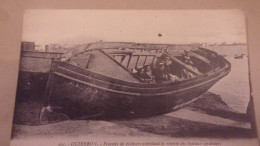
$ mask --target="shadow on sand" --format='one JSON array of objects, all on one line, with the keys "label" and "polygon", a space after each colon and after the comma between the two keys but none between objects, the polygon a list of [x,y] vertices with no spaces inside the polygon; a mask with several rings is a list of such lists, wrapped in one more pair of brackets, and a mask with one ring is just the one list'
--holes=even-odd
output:
[{"label": "shadow on sand", "polygon": [[126,121],[108,121],[110,122],[132,128],[138,129],[138,130],[151,133],[161,135],[173,137],[202,137],[223,138],[249,138],[254,137],[254,135],[250,129],[235,127],[224,126],[212,124],[193,121],[162,115],[163,116],[159,116],[142,119],[138,119]]},{"label": "shadow on sand", "polygon": [[197,137],[220,138],[251,138],[256,137],[251,128],[242,128],[238,126],[230,126],[223,124],[213,124],[207,121],[211,120],[210,116],[212,116],[228,119],[240,123],[246,123],[250,125],[250,122],[246,114],[236,112],[227,106],[225,102],[221,100],[221,97],[212,93],[207,93],[202,95],[203,97],[185,108],[185,110],[191,111],[193,115],[199,119],[201,114],[205,115],[209,115],[209,118],[205,121],[194,121],[188,117],[192,115],[184,115],[188,118],[184,119],[174,115],[179,114],[183,114],[178,111],[163,115],[141,118],[132,119],[110,120],[69,120],[45,125],[33,126],[27,126],[38,122],[38,116],[40,103],[36,99],[32,101],[33,97],[28,98],[28,100],[17,101],[14,118],[14,123],[12,135],[12,138],[21,137],[50,137],[59,135],[62,136],[93,136],[93,133],[97,134],[97,131],[102,131],[102,135],[111,135],[120,136],[123,132],[125,136],[138,135],[141,133],[146,133],[169,137]]}]

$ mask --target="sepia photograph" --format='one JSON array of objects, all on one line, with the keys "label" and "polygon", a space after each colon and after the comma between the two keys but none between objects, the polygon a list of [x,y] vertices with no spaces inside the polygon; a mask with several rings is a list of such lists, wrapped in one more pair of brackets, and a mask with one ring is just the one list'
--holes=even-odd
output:
[{"label": "sepia photograph", "polygon": [[75,10],[65,10],[29,9],[24,12],[19,71],[11,140],[11,146],[45,145],[52,146],[146,146],[154,145],[173,146],[179,145],[186,146],[231,145],[235,140],[237,145],[258,145],[253,100],[250,83],[246,26],[246,19],[242,11],[236,10]]}]

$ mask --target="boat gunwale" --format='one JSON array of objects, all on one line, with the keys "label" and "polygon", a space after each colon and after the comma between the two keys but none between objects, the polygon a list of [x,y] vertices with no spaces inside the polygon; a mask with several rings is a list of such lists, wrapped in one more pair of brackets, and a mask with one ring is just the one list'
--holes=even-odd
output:
[{"label": "boat gunwale", "polygon": [[205,80],[204,82],[183,88],[166,92],[158,93],[146,94],[140,93],[136,93],[123,91],[115,90],[108,88],[101,87],[93,84],[76,79],[72,77],[66,76],[68,75],[63,75],[57,72],[53,72],[53,74],[67,79],[72,80],[76,82],[77,82],[100,89],[110,92],[114,92],[114,93],[130,95],[135,96],[157,96],[168,95],[179,92],[184,92],[182,91],[187,90],[191,88],[195,88],[203,84],[207,84],[208,82],[212,82],[220,79],[227,75],[230,72],[228,71],[226,72],[222,72],[219,76],[215,76],[215,77],[208,79],[210,80]]},{"label": "boat gunwale", "polygon": [[[220,56],[223,60],[226,65],[218,70],[213,70],[207,73],[197,76],[194,78],[182,81],[169,82],[165,83],[138,83],[126,81],[108,76],[104,75],[100,73],[95,72],[88,69],[82,68],[83,67],[73,65],[66,62],[58,61],[54,61],[55,63],[64,67],[65,66],[69,66],[74,68],[68,69],[79,74],[93,78],[103,81],[105,80],[109,80],[109,83],[112,84],[117,84],[125,86],[130,86],[137,87],[145,89],[146,88],[165,87],[172,86],[178,84],[188,84],[192,82],[196,82],[206,77],[213,75],[215,75],[221,72],[226,69],[228,73],[231,67],[230,63],[224,58]],[[81,70],[74,71],[75,68]]]},{"label": "boat gunwale", "polygon": [[[189,79],[191,80],[185,80],[188,82],[173,82],[176,84],[171,84],[169,85],[168,83],[164,84],[169,86],[160,86],[161,84],[154,84],[152,85],[157,85],[159,86],[150,87],[144,87],[144,86],[141,88],[135,86],[131,87],[132,86],[123,86],[120,84],[114,84],[110,82],[107,82],[103,80],[98,80],[109,85],[105,87],[98,87],[104,89],[111,90],[117,92],[124,92],[126,91],[120,90],[117,89],[119,88],[113,89],[111,88],[113,84],[114,85],[119,86],[123,88],[125,88],[124,87],[129,89],[130,88],[134,90],[135,92],[137,91],[133,89],[137,89],[141,91],[141,93],[137,93],[133,95],[143,94],[147,94],[145,92],[153,91],[154,92],[156,92],[152,94],[161,94],[171,92],[173,92],[168,90],[178,90],[176,91],[182,90],[181,86],[185,86],[182,88],[186,88],[190,86],[195,86],[196,88],[198,82],[208,82],[208,80],[211,80],[217,78],[221,79],[223,77],[229,73],[230,69],[230,65],[228,62],[223,68],[216,71],[211,74],[207,75],[206,75],[203,77],[198,78],[195,80]],[[74,79],[74,81],[79,82],[85,84],[85,83],[90,84],[88,83],[72,77],[69,77]],[[90,83],[96,87],[95,83]],[[161,90],[161,89],[165,89],[166,91]],[[160,92],[154,90],[156,90],[162,91]],[[142,90],[147,90],[144,92]],[[126,92],[128,93],[133,93],[131,92]],[[85,75],[83,74],[83,76],[87,76]],[[146,84],[144,85],[148,85],[150,84]],[[106,76],[109,78],[111,77]],[[76,73],[78,74],[77,71]],[[111,87],[109,88],[106,87]],[[77,67],[76,65],[75,67]],[[88,75],[87,77],[89,77]],[[193,79],[195,79],[194,77]],[[141,90],[139,89],[143,89]]]},{"label": "boat gunwale", "polygon": [[[173,90],[173,88],[179,89],[186,86],[191,85],[198,82],[202,82],[208,79],[208,78],[212,78],[216,76],[221,73],[221,70],[220,70],[214,74],[213,74],[210,76],[204,76],[197,79],[199,80],[195,80],[187,82],[173,82],[176,84],[172,84],[169,86],[164,86],[146,87],[126,86],[126,85],[111,83],[110,81],[104,80],[99,79],[76,72],[59,66],[56,68],[62,69],[65,73],[64,72],[62,73],[69,75],[67,74],[72,74],[76,75],[76,79],[81,79],[83,82],[85,77],[85,82],[90,82],[95,84],[99,84],[100,86],[104,86],[117,89],[123,88],[120,90],[139,90],[143,92],[163,92],[163,88],[165,90]],[[67,72],[69,72],[71,73],[66,73]],[[80,76],[82,77],[77,77]]]}]

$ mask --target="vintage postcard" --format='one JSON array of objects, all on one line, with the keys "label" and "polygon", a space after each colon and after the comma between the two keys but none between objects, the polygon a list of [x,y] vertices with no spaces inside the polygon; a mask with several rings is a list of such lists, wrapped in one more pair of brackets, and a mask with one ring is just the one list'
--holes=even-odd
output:
[{"label": "vintage postcard", "polygon": [[38,10],[26,10],[24,14],[19,73],[13,122],[11,145],[16,146],[122,146],[183,146],[258,145],[252,96],[250,86],[245,18],[242,12],[237,10]]}]

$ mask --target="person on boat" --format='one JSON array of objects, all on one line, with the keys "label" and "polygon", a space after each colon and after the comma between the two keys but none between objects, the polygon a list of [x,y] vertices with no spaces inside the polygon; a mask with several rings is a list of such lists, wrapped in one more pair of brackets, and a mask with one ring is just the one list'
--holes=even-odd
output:
[{"label": "person on boat", "polygon": [[[183,57],[184,61],[184,63],[192,67],[193,69],[198,71],[198,70],[194,65],[193,61],[191,61],[190,53],[187,49],[186,51],[185,49]],[[195,77],[195,75],[186,69],[184,69],[182,70],[183,74],[182,72],[182,78],[186,79],[190,79]]]},{"label": "person on boat", "polygon": [[150,65],[146,65],[144,66],[145,80],[149,83],[151,83],[155,81],[155,77],[154,76]]},{"label": "person on boat", "polygon": [[143,78],[145,76],[144,72],[144,68],[142,67],[136,69],[137,71],[137,73],[136,73],[139,77]]},{"label": "person on boat", "polygon": [[174,74],[175,70],[171,59],[167,56],[164,58],[165,66],[165,70],[167,73],[168,74]]},{"label": "person on boat", "polygon": [[184,56],[183,54],[184,62],[185,63],[191,65],[193,65],[193,61],[192,63],[190,56],[190,52],[188,50],[184,50]]},{"label": "person on boat", "polygon": [[167,67],[165,62],[163,60],[160,64],[159,62],[158,68],[156,69],[154,74],[157,82],[159,83],[169,81],[179,81],[180,79],[175,75],[170,72],[165,68]]},{"label": "person on boat", "polygon": [[165,71],[168,76],[168,78],[172,81],[179,81],[182,79],[179,77],[181,69],[174,65],[171,59],[169,59],[171,58],[167,56],[164,58],[165,62]]},{"label": "person on boat", "polygon": [[193,73],[189,72],[187,69],[183,69],[183,73],[182,78],[186,79],[190,79],[196,77]]},{"label": "person on boat", "polygon": [[144,82],[147,82],[147,76],[143,67],[141,67],[137,69],[137,74],[136,72],[137,76]]},{"label": "person on boat", "polygon": [[167,75],[165,71],[165,68],[163,60],[162,62],[160,62],[154,72],[155,78],[157,82],[167,81],[168,79]]},{"label": "person on boat", "polygon": [[145,65],[147,66],[141,67],[138,69],[137,70],[137,74],[140,79],[146,83],[150,83],[154,82],[155,78],[153,75],[150,65]]}]

